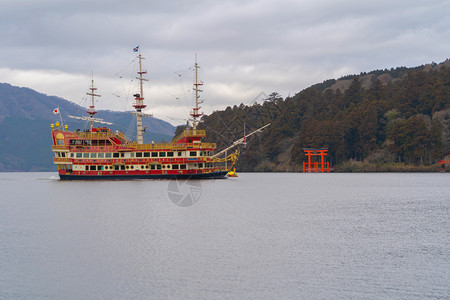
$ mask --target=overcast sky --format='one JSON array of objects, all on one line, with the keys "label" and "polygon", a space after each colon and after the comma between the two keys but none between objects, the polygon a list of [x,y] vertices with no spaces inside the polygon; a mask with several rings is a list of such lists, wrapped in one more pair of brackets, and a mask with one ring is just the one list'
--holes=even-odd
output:
[{"label": "overcast sky", "polygon": [[148,73],[144,96],[151,113],[174,124],[184,123],[193,101],[192,90],[194,58],[197,53],[200,67],[200,80],[204,81],[202,98],[205,102],[202,110],[207,113],[240,103],[249,104],[256,100],[261,102],[265,95],[276,92],[286,97],[325,80],[366,71],[402,66],[411,67],[433,62],[441,62],[450,57],[450,0],[298,0],[288,1],[259,0],[182,1],[126,0],[0,0],[0,82],[31,88],[45,94],[58,96],[85,106],[89,105],[85,95],[93,73],[100,98],[96,104],[99,109],[130,110],[137,87],[134,78],[136,70],[134,47],[140,44],[141,54],[145,57],[144,66]]}]

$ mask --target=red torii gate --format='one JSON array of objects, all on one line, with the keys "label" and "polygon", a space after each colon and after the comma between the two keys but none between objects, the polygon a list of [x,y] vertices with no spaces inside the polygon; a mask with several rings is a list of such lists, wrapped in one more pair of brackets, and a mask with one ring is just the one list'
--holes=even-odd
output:
[{"label": "red torii gate", "polygon": [[[328,148],[313,149],[311,148],[303,148],[305,156],[309,157],[308,158],[308,162],[303,162],[303,172],[312,173],[325,172],[329,172],[329,162],[325,162],[325,158],[327,154]],[[316,161],[312,162],[312,157],[314,156],[320,156],[320,162]]]}]

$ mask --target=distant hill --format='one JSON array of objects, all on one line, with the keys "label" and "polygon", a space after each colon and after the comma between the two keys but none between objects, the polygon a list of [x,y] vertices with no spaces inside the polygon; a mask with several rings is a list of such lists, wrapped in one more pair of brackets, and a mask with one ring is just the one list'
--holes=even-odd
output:
[{"label": "distant hill", "polygon": [[284,99],[275,91],[262,103],[255,103],[251,105],[236,105],[203,117],[203,127],[211,141],[217,141],[219,149],[224,147],[243,134],[244,125],[248,132],[268,123],[272,125],[262,133],[251,137],[238,162],[238,169],[242,171],[299,171],[304,160],[303,148],[329,148],[328,160],[333,167],[339,167],[353,161],[383,165],[395,163],[405,163],[418,166],[431,166],[441,159],[443,154],[450,152],[450,59],[438,64],[434,63],[412,68],[401,67],[346,76],[338,79],[331,79],[304,89],[292,97]]},{"label": "distant hill", "polygon": [[[45,95],[28,88],[16,87],[6,83],[0,83],[0,171],[55,171],[52,160],[50,125],[60,118],[52,112],[54,108],[59,107],[65,124],[74,130],[78,128],[83,129],[89,127],[89,122],[69,119],[66,115],[85,116],[86,109],[74,103],[58,97]],[[143,123],[148,129],[144,137],[145,142],[171,141],[175,128],[170,123],[154,118],[144,118]],[[127,112],[99,111],[97,117],[113,123],[112,130],[121,130],[131,138],[135,138],[136,125],[132,115]]]}]

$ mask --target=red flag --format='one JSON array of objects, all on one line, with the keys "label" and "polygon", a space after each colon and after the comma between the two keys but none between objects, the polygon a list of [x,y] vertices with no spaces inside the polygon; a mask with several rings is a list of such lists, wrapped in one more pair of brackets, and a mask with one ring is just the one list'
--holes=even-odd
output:
[{"label": "red flag", "polygon": [[55,108],[53,111],[54,114],[59,114],[59,108]]}]

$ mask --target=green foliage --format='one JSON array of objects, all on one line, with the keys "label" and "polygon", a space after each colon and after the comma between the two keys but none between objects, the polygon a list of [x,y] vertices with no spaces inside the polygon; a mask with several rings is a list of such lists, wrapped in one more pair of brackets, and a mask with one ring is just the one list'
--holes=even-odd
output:
[{"label": "green foliage", "polygon": [[[333,166],[350,160],[362,161],[379,153],[384,153],[383,157],[394,157],[398,161],[416,164],[431,164],[441,157],[443,149],[442,126],[432,119],[433,113],[450,108],[450,68],[443,65],[425,66],[409,69],[404,67],[388,70],[379,70],[368,73],[373,76],[369,89],[361,85],[361,77],[368,74],[351,75],[341,79],[351,79],[350,87],[343,91],[331,88],[337,80],[325,81],[302,91],[291,98],[282,99],[278,93],[273,93],[261,104],[256,103],[251,106],[229,107],[223,111],[218,111],[204,118],[204,124],[212,141],[219,141],[219,148],[224,147],[242,135],[244,122],[249,131],[270,122],[272,125],[261,134],[254,137],[243,151],[238,167],[245,171],[279,169],[280,165],[289,163],[291,167],[284,170],[296,170],[303,160],[303,148],[327,147],[329,151],[328,160]],[[282,159],[290,157],[288,162]]]},{"label": "green foliage", "polygon": [[427,126],[425,117],[420,115],[415,115],[407,120],[402,120],[396,123],[389,134],[389,138],[393,143],[389,145],[389,149],[393,153],[398,156],[400,162],[415,163],[415,164],[422,163],[426,160],[430,163],[435,160],[441,157],[440,153],[442,149],[441,129],[439,123],[435,123],[431,126]]}]

